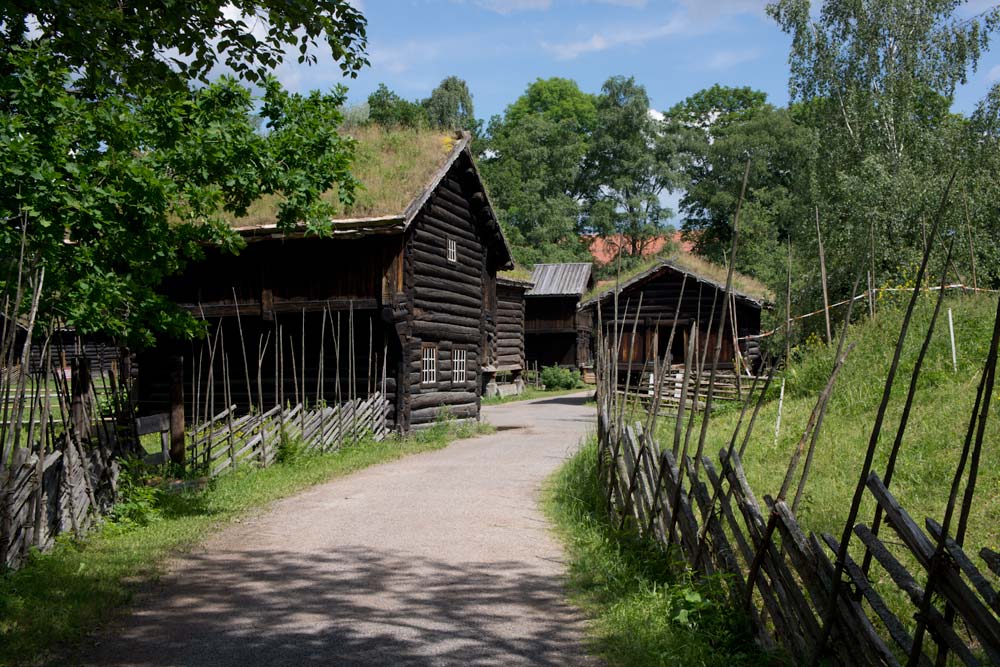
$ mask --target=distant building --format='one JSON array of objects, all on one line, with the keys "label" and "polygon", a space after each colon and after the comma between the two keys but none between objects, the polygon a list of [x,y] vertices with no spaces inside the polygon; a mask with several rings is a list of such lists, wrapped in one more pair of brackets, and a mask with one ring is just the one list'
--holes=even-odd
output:
[{"label": "distant building", "polygon": [[[631,249],[628,239],[621,235],[603,236],[592,235],[588,246],[594,262],[600,266],[606,265],[614,261],[620,251],[624,248],[628,253]],[[668,249],[668,236],[660,235],[644,241],[640,255],[644,257],[650,257],[658,255]],[[669,240],[675,248],[688,253],[693,252],[694,246],[692,242],[683,239],[680,230],[669,236]]]},{"label": "distant building", "polygon": [[[623,370],[631,367],[634,371],[651,370],[666,357],[672,365],[684,364],[691,325],[697,321],[699,351],[714,351],[718,337],[718,325],[725,310],[729,310],[721,342],[720,368],[733,369],[737,360],[737,349],[746,364],[755,366],[759,361],[759,350],[755,344],[746,347],[746,338],[760,333],[762,310],[770,307],[770,296],[764,287],[752,279],[739,275],[735,276],[732,303],[727,304],[725,294],[726,270],[695,256],[679,253],[672,258],[658,261],[624,278],[616,290],[613,280],[602,283],[603,290],[581,305],[581,312],[586,313],[593,322],[601,322],[607,336],[612,336],[612,325],[625,332],[617,363]],[[668,358],[666,355],[671,329],[677,324]],[[637,331],[632,338],[633,325]],[[615,301],[617,291],[617,314]]]},{"label": "distant building", "polygon": [[578,309],[582,297],[594,286],[591,263],[565,263],[561,264],[536,264],[532,276],[533,287],[526,292],[525,343],[526,356],[529,366],[558,366],[578,369],[590,363],[589,347],[591,323],[588,317]]}]

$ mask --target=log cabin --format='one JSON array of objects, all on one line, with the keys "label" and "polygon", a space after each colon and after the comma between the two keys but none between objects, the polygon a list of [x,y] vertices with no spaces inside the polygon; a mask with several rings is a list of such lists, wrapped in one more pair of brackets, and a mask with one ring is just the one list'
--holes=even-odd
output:
[{"label": "log cabin", "polygon": [[[593,295],[589,295],[580,307],[595,323],[599,321],[610,337],[612,323],[625,331],[618,355],[619,370],[649,371],[666,358],[671,366],[684,364],[691,324],[697,322],[699,350],[714,355],[720,319],[726,306],[725,290],[726,270],[694,255],[681,251],[666,259],[658,259],[623,279],[616,290],[613,281],[602,283]],[[737,274],[722,339],[719,369],[732,370],[742,363],[754,370],[760,363],[760,352],[754,341],[747,345],[748,337],[760,334],[762,310],[771,307],[770,295],[764,287],[751,278]],[[669,336],[676,320],[677,327],[672,344]],[[618,314],[614,311],[616,291]],[[633,325],[637,329],[632,339]],[[666,355],[668,343],[672,347]]]},{"label": "log cabin", "polygon": [[497,297],[494,377],[498,376],[506,380],[501,383],[487,379],[486,396],[520,394],[524,388],[523,373],[526,366],[525,355],[525,292],[532,287],[531,281],[514,277],[513,271],[497,276]]},{"label": "log cabin", "polygon": [[525,343],[527,364],[541,368],[547,366],[561,366],[578,370],[590,362],[589,344],[592,325],[588,314],[579,310],[581,297],[593,287],[592,265],[587,263],[535,264],[532,276],[533,286],[525,294]]},{"label": "log cabin", "polygon": [[175,409],[182,389],[187,421],[203,420],[231,403],[244,410],[299,403],[334,402],[382,390],[391,404],[389,420],[399,431],[430,424],[446,415],[456,419],[478,419],[485,381],[501,361],[496,358],[497,271],[513,268],[510,249],[500,228],[471,153],[469,134],[360,128],[352,173],[361,185],[354,204],[335,217],[331,236],[308,235],[305,229],[279,230],[275,223],[273,202],[262,201],[231,224],[247,243],[237,255],[209,246],[204,258],[163,287],[170,298],[208,322],[209,339],[193,342],[164,341],[139,359],[140,411],[147,414]]}]

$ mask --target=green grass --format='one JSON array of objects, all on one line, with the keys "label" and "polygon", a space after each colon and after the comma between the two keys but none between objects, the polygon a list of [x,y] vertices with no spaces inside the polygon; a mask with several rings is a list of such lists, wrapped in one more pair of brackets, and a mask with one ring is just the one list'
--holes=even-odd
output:
[{"label": "green grass", "polygon": [[526,386],[521,394],[503,397],[496,396],[482,399],[482,405],[494,405],[554,397],[583,392],[594,388],[585,385],[578,388],[552,391]]},{"label": "green grass", "polygon": [[[990,338],[996,306],[995,298],[962,296],[946,299],[921,373],[914,405],[890,489],[920,526],[926,516],[941,520],[965,435]],[[838,379],[817,446],[814,463],[797,516],[806,531],[833,534],[839,541],[858,479],[902,319],[902,305],[884,304],[874,321],[864,321],[850,328],[849,340],[857,343]],[[744,460],[747,476],[758,497],[777,494],[792,451],[803,432],[810,413],[832,367],[833,350],[819,343],[800,349],[788,371],[780,437],[775,441],[778,387],[762,410]],[[1000,422],[995,409],[1000,396],[995,395],[984,443],[981,466],[965,544],[968,553],[977,554],[984,545],[995,549],[1000,541],[1000,467],[994,464],[1000,457]],[[913,367],[933,310],[933,297],[921,297],[904,349],[873,468],[882,477],[897,427]],[[872,577],[905,623],[913,624],[911,608],[884,571],[875,567]],[[712,419],[707,451],[715,454],[726,445],[739,414],[734,410]],[[952,368],[947,310],[953,308],[959,363],[957,374]],[[859,514],[859,521],[870,525],[876,505],[867,492]],[[889,530],[882,535],[894,543],[897,537]],[[855,557],[859,556],[858,539],[852,541]]]},{"label": "green grass", "polygon": [[716,665],[731,667],[768,664],[774,661],[759,652],[750,637],[744,615],[732,609],[725,598],[723,582],[717,579],[695,584],[655,543],[637,537],[634,533],[619,531],[608,522],[596,469],[596,442],[593,438],[548,481],[544,506],[567,547],[570,595],[593,619],[588,628],[593,650],[613,667]]},{"label": "green grass", "polygon": [[124,493],[127,497],[115,513],[116,518],[83,540],[61,539],[53,551],[35,556],[22,569],[0,575],[0,665],[43,664],[73,647],[88,633],[103,624],[130,601],[140,584],[160,577],[170,556],[194,545],[223,524],[251,511],[259,511],[271,502],[327,480],[411,454],[443,448],[454,439],[468,437],[491,430],[489,426],[439,424],[409,437],[358,443],[328,454],[287,456],[285,462],[263,469],[247,467],[207,483],[162,481],[157,487],[136,483]]}]

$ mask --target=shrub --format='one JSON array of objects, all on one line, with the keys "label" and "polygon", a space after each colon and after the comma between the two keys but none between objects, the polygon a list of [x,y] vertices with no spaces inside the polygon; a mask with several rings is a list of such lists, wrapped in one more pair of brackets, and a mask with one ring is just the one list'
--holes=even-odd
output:
[{"label": "shrub", "polygon": [[546,390],[572,389],[581,385],[581,377],[579,372],[556,366],[550,366],[543,369],[541,375],[542,382]]}]

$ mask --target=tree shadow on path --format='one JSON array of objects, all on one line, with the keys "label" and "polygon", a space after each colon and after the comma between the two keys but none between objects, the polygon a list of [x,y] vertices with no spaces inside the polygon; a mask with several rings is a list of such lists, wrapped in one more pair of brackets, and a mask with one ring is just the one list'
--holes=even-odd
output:
[{"label": "tree shadow on path", "polygon": [[375,552],[363,547],[341,546],[335,552],[301,553],[267,550],[223,551],[186,557],[175,572],[163,581],[162,589],[145,596],[137,608],[71,664],[152,666],[363,665],[485,667],[495,665],[578,665],[592,663],[583,653],[579,614],[565,603],[562,577],[547,573],[553,566],[539,559],[536,565],[502,561],[455,564],[405,553]]}]

